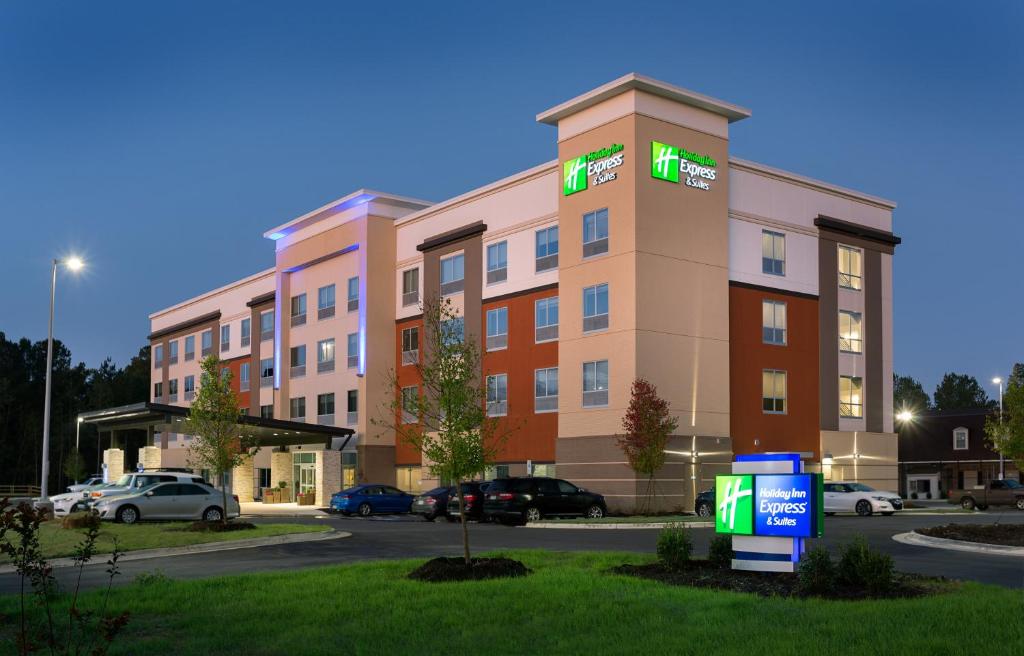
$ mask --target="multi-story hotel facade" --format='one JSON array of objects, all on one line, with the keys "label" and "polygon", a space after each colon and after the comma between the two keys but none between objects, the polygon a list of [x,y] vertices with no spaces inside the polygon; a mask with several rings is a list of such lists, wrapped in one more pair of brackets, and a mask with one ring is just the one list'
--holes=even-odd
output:
[{"label": "multi-story hotel facade", "polygon": [[[893,249],[892,202],[729,155],[729,127],[751,115],[744,108],[637,75],[628,75],[537,115],[538,122],[553,127],[559,158],[439,203],[361,189],[263,233],[275,245],[273,267],[151,315],[153,362],[152,403],[188,405],[196,388],[202,354],[216,353],[232,371],[241,404],[253,417],[339,428],[338,439],[308,449],[283,447],[261,451],[233,485],[242,498],[294,470],[270,462],[288,451],[297,464],[325,450],[341,450],[330,462],[330,482],[385,482],[413,492],[434,484],[418,453],[371,419],[388,413],[393,371],[404,394],[420,394],[415,364],[422,357],[423,299],[449,297],[463,318],[465,337],[481,343],[490,414],[503,416],[513,430],[488,476],[553,474],[606,495],[612,508],[630,509],[647,484],[631,472],[617,443],[634,378],[652,381],[680,421],[656,488],[665,507],[686,507],[736,453],[796,451],[831,478],[855,479],[887,488],[895,487],[897,462],[892,406]],[[155,437],[164,464],[181,463],[189,437],[167,433]],[[319,464],[304,485],[326,486],[328,465]]]}]

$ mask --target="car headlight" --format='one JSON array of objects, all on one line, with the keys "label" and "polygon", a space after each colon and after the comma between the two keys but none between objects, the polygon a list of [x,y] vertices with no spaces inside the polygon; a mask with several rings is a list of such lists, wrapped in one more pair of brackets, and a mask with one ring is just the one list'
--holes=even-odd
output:
[{"label": "car headlight", "polygon": [[871,498],[875,500],[880,501],[886,502],[889,500],[885,497],[881,496],[872,496]]}]

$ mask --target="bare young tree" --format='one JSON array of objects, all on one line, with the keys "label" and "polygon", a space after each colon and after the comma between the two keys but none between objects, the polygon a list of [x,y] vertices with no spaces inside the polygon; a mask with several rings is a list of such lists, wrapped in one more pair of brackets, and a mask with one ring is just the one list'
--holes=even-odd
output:
[{"label": "bare young tree", "polygon": [[642,514],[650,511],[655,491],[655,473],[664,465],[666,458],[665,450],[670,436],[678,426],[678,419],[670,415],[669,402],[658,396],[656,387],[644,378],[638,378],[633,381],[629,406],[623,420],[623,429],[626,434],[618,439],[618,444],[624,452],[631,467],[636,473],[647,478],[646,493],[637,511]]},{"label": "bare young tree", "polygon": [[491,464],[509,433],[508,423],[487,415],[487,386],[481,373],[482,349],[475,336],[464,334],[464,323],[449,300],[428,300],[423,305],[424,334],[420,342],[422,352],[415,367],[420,383],[413,391],[401,389],[395,369],[388,372],[387,385],[393,394],[373,423],[394,431],[397,437],[420,452],[424,464],[433,476],[455,486],[462,529],[464,558],[467,566],[471,564],[468,529],[461,483],[483,473]]}]

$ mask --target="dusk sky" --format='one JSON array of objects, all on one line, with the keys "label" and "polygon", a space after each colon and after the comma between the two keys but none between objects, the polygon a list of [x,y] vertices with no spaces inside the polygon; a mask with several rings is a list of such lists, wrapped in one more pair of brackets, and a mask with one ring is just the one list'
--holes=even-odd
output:
[{"label": "dusk sky", "polygon": [[361,187],[432,200],[445,199],[556,157],[555,129],[535,122],[535,114],[631,70],[747,107],[754,115],[731,127],[731,154],[897,201],[894,230],[904,241],[895,258],[896,370],[920,378],[929,394],[945,370],[974,374],[992,395],[990,379],[1024,358],[1020,251],[1024,242],[1024,47],[1024,4],[907,2],[822,3],[588,2],[511,3],[171,2],[5,2],[0,5],[0,223],[5,243],[0,264],[0,329],[10,338],[45,339],[50,258],[75,251],[88,260],[83,276],[59,275],[56,330],[78,359],[93,367],[109,354],[121,365],[147,341],[149,313],[273,265],[273,245],[262,232]]}]

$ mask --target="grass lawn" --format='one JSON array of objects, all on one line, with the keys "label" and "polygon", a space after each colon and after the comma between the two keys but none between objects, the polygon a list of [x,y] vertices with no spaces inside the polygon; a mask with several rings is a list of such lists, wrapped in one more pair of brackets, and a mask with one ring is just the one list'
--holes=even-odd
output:
[{"label": "grass lawn", "polygon": [[[947,594],[908,600],[834,602],[759,598],[752,595],[666,586],[657,582],[603,573],[607,568],[625,562],[647,562],[648,556],[628,554],[521,551],[501,554],[523,560],[535,572],[526,578],[443,584],[415,582],[404,577],[419,561],[388,561],[193,581],[138,583],[115,589],[108,608],[131,610],[131,620],[111,653],[196,655],[347,654],[626,654],[778,654],[977,653],[978,645],[1024,645],[1023,602],[1020,591],[966,583]],[[17,598],[0,596],[0,613],[13,620]],[[964,608],[970,608],[970,639],[964,640]],[[95,607],[100,596],[90,592],[85,603]]]},{"label": "grass lawn", "polygon": [[[103,522],[97,546],[100,553],[110,553],[113,547],[113,538],[117,537],[122,551],[183,546],[205,543],[268,537],[295,533],[328,531],[328,526],[291,524],[260,524],[253,530],[222,532],[224,533],[183,531],[191,522],[145,523],[131,525]],[[75,547],[82,541],[83,530],[63,529],[58,519],[41,524],[40,541],[45,557],[52,558],[73,555]],[[0,562],[7,562],[5,557]]]}]

